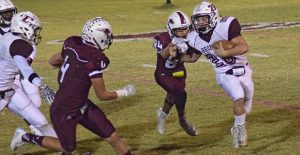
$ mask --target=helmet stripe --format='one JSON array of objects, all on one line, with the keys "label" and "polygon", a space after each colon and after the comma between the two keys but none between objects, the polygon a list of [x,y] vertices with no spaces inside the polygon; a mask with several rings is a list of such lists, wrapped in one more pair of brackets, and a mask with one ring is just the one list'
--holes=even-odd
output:
[{"label": "helmet stripe", "polygon": [[181,24],[186,24],[186,21],[182,13],[181,12],[177,12],[177,14],[178,14],[180,18]]}]

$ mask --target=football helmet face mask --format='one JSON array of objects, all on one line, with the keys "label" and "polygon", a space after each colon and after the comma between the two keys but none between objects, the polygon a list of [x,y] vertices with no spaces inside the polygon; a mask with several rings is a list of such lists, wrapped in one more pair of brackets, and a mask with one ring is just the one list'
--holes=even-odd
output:
[{"label": "football helmet face mask", "polygon": [[25,38],[32,42],[33,44],[37,45],[40,43],[41,39],[40,32],[42,29],[42,27],[39,20],[37,16],[32,13],[28,11],[26,12],[20,12],[13,16],[11,24],[11,32],[20,34]]},{"label": "football helmet face mask", "polygon": [[9,0],[0,0],[0,26],[3,27],[9,27],[11,25],[11,21],[14,14],[16,14],[17,10],[14,4]]},{"label": "football helmet face mask", "polygon": [[215,28],[216,24],[220,17],[217,9],[212,3],[206,2],[202,2],[196,6],[193,12],[192,19],[192,23],[195,30],[199,33],[205,34],[207,33]]},{"label": "football helmet face mask", "polygon": [[[168,18],[166,23],[166,27],[170,36],[172,37],[176,36],[176,32],[182,32],[186,30],[190,30],[189,29],[189,28],[191,24],[189,17],[184,13],[180,11],[176,11],[172,13],[171,14]],[[189,31],[185,31],[187,32]]]},{"label": "football helmet face mask", "polygon": [[113,37],[112,28],[108,21],[107,21],[101,17],[97,17],[87,21],[83,27],[82,34],[81,36],[84,41],[93,46],[99,49],[104,50],[109,48],[113,41]]}]

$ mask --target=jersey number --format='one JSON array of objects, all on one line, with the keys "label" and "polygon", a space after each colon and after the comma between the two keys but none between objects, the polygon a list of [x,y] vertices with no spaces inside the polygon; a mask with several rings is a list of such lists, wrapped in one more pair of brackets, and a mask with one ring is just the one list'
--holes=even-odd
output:
[{"label": "jersey number", "polygon": [[63,64],[60,70],[62,72],[60,80],[60,83],[62,83],[66,72],[68,69],[70,65],[71,64],[68,64],[66,63],[68,58],[68,56],[66,56]]},{"label": "jersey number", "polygon": [[163,46],[161,42],[160,41],[155,39],[154,42],[153,47],[154,45],[155,49],[159,50],[158,51],[162,50]]}]

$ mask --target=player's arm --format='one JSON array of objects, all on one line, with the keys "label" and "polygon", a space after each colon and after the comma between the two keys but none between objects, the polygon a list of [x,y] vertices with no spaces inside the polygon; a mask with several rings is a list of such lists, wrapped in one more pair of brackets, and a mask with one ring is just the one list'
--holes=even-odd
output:
[{"label": "player's arm", "polygon": [[94,90],[98,99],[101,100],[107,100],[116,99],[118,97],[116,92],[114,91],[107,91],[105,85],[104,81],[102,77],[98,77],[100,78],[93,78],[91,79]]},{"label": "player's arm", "polygon": [[248,45],[244,38],[241,35],[241,27],[239,23],[235,18],[231,23],[229,27],[228,34],[228,40],[234,43],[235,45],[233,48],[224,50],[221,46],[217,52],[217,55],[223,57],[227,57],[241,55],[247,53],[249,49]]},{"label": "player's arm", "polygon": [[183,54],[180,61],[183,62],[192,63],[197,61],[201,55],[201,54],[192,53],[192,55],[187,54]]},{"label": "player's arm", "polygon": [[177,46],[175,44],[171,43],[167,45],[167,47],[161,50],[160,55],[165,59],[169,58],[170,56],[172,57],[176,57],[177,51]]},{"label": "player's arm", "polygon": [[170,57],[176,57],[177,52],[177,48],[175,44],[172,43],[172,42],[167,45],[168,46],[164,45],[163,45],[162,41],[158,38],[155,37],[154,40],[153,46],[154,48],[160,56],[164,59],[166,59]]},{"label": "player's arm", "polygon": [[49,64],[55,67],[60,67],[62,65],[63,61],[63,59],[61,55],[61,52],[57,52],[59,53],[54,54],[48,61]]},{"label": "player's arm", "polygon": [[27,59],[34,49],[32,45],[28,42],[24,40],[20,39],[16,39],[18,40],[13,41],[9,48],[10,52],[11,57],[12,56],[15,63],[18,67],[24,77],[30,81],[32,83],[37,86],[41,86],[43,83],[39,76],[35,72],[28,62]]},{"label": "player's arm", "polygon": [[248,45],[244,39],[244,38],[240,35],[236,37],[231,40],[235,45],[233,48],[225,50],[224,55],[223,57],[227,57],[240,55],[244,54],[248,52]]},{"label": "player's arm", "polygon": [[110,91],[106,90],[105,84],[103,78],[101,77],[96,77],[98,78],[93,78],[91,79],[94,90],[98,99],[101,100],[110,100],[118,98],[118,97],[131,96],[135,94],[135,86],[131,84],[130,85],[126,85],[124,88],[114,91]]},{"label": "player's arm", "polygon": [[187,52],[187,53],[182,54],[181,59],[180,61],[183,62],[192,63],[197,61],[202,54],[201,52],[190,46],[189,47],[189,48]]}]

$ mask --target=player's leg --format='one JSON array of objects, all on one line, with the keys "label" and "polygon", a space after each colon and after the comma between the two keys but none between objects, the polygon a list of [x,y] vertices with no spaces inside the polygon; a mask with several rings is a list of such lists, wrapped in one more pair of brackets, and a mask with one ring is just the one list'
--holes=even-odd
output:
[{"label": "player's leg", "polygon": [[[20,74],[18,74],[15,79],[14,82],[14,84],[19,88],[15,89],[20,92],[21,89],[23,93],[24,91],[28,90],[30,93],[30,91],[33,92],[34,90],[35,89],[31,90],[30,89],[29,87],[25,87],[28,89],[24,89],[24,87],[22,86],[24,86],[21,82]],[[29,123],[26,119],[22,118],[28,126],[30,129],[32,133],[36,134],[41,135],[41,132],[35,127]],[[21,104],[25,105],[27,103],[20,102],[17,104]],[[38,100],[35,99],[34,100],[37,104]],[[27,97],[29,97],[28,94]],[[28,80],[27,81],[30,83]],[[26,92],[25,93],[26,95]]]},{"label": "player's leg", "polygon": [[[54,128],[57,134],[58,138],[46,136],[39,136],[28,133],[25,133],[25,131],[21,132],[16,131],[14,138],[13,138],[11,146],[12,150],[15,150],[18,146],[18,142],[25,142],[41,146],[42,147],[55,151],[64,152],[68,154],[75,150],[76,146],[76,134],[77,118],[73,118],[71,117],[63,111],[55,110],[51,109],[50,116]],[[20,133],[22,134],[17,134]]]},{"label": "player's leg", "polygon": [[244,89],[245,95],[244,106],[247,114],[249,114],[251,112],[253,99],[254,89],[254,84],[252,78],[252,70],[249,65],[245,67],[246,71],[245,75],[239,78],[241,82]]},{"label": "player's leg", "polygon": [[131,155],[131,151],[129,149],[127,145],[120,137],[117,133],[118,132],[114,132],[110,137],[106,138],[104,138],[113,148],[115,152],[119,155]]},{"label": "player's leg", "polygon": [[14,95],[11,100],[11,101],[8,105],[9,110],[13,112],[26,120],[30,125],[34,126],[37,131],[34,132],[38,132],[40,133],[35,133],[40,135],[56,137],[56,134],[54,130],[48,122],[46,118],[41,111],[37,107],[33,105],[31,101],[28,97],[23,91],[22,89],[17,89]]},{"label": "player's leg", "polygon": [[156,74],[155,77],[157,84],[161,86],[167,93],[166,98],[165,96],[164,104],[162,108],[158,108],[156,111],[157,123],[157,129],[158,133],[163,135],[165,133],[166,125],[166,120],[169,113],[175,102],[175,99],[173,95],[168,92],[171,89],[172,85],[172,81],[175,81],[175,79],[169,76],[161,76],[160,74]]},{"label": "player's leg", "polygon": [[82,119],[80,119],[79,123],[83,125],[86,128],[100,137],[105,139],[112,147],[117,154],[124,155],[130,155],[131,153],[126,143],[120,138],[112,124],[107,118],[106,116],[100,108],[95,105],[90,101],[87,104],[89,105],[83,115]]},{"label": "player's leg", "polygon": [[180,78],[182,79],[177,79],[178,83],[174,86],[173,90],[173,94],[175,98],[175,104],[178,115],[180,127],[181,126],[187,134],[191,136],[195,136],[198,135],[198,132],[195,127],[191,124],[189,122],[187,119],[187,117],[185,111],[185,107],[187,99],[187,94],[185,90],[185,86],[186,86],[185,82],[185,78]]},{"label": "player's leg", "polygon": [[[244,101],[244,107],[247,115],[246,116],[251,112],[252,106],[253,97],[254,91],[254,85],[252,79],[252,71],[250,67],[248,66],[246,66],[246,74],[243,76],[242,76],[239,78],[242,84],[242,86],[244,90],[245,94]],[[248,142],[248,137],[246,128],[246,124],[239,126],[240,133],[239,138],[239,145],[242,146],[246,146]]]},{"label": "player's leg", "polygon": [[162,108],[157,109],[156,113],[157,121],[157,130],[159,134],[163,135],[165,133],[166,125],[166,120],[169,113],[174,104],[173,105],[172,100],[175,100],[171,98],[173,97],[168,93],[167,93],[164,104]]},{"label": "player's leg", "polygon": [[174,99],[171,94],[167,93],[166,97],[165,98],[163,107],[161,109],[165,114],[169,114],[170,111],[174,104],[174,101],[171,100],[175,100]]},{"label": "player's leg", "polygon": [[234,125],[231,129],[231,131],[233,139],[233,147],[235,148],[239,148],[240,144],[239,142],[240,132],[241,126],[244,126],[245,124],[246,118],[246,114],[244,106],[244,90],[238,77],[231,75],[221,74],[217,74],[217,81],[218,83],[226,93],[230,96],[233,101],[233,109],[235,121],[234,120]]},{"label": "player's leg", "polygon": [[[60,141],[59,142],[58,138],[45,136],[41,136],[35,135],[31,133],[26,133],[26,131],[21,128],[17,128],[11,143],[11,149],[14,153],[16,151],[18,147],[19,147],[25,143],[30,143],[34,145],[38,145],[47,149],[54,150],[52,151],[66,152],[64,148],[62,147]],[[72,147],[71,149],[73,149]],[[68,151],[67,153],[69,153]]]}]

